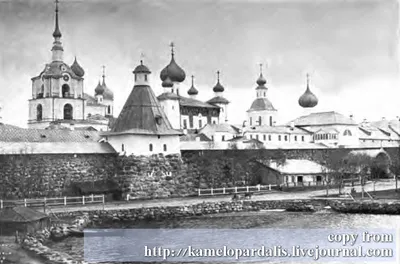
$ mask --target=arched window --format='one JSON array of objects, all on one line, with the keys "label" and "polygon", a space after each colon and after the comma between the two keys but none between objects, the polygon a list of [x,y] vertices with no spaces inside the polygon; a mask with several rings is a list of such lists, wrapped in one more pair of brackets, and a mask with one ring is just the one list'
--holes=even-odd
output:
[{"label": "arched window", "polygon": [[270,126],[274,125],[273,124],[272,116],[270,116],[269,119]]},{"label": "arched window", "polygon": [[148,81],[148,77],[146,73],[145,76],[145,81]]},{"label": "arched window", "polygon": [[348,130],[345,130],[343,135],[346,136],[352,136],[352,135],[351,131],[347,129]]},{"label": "arched window", "polygon": [[278,135],[278,140],[281,141],[281,135]]},{"label": "arched window", "polygon": [[153,150],[153,145],[151,144],[149,144],[149,151],[152,152]]},{"label": "arched window", "polygon": [[123,153],[125,150],[124,145],[123,143],[121,147]]},{"label": "arched window", "polygon": [[260,115],[259,118],[258,122],[261,127],[262,124],[262,117]]},{"label": "arched window", "polygon": [[108,114],[111,114],[111,106],[109,104],[108,109]]},{"label": "arched window", "polygon": [[264,92],[264,97],[266,97],[266,92]]},{"label": "arched window", "polygon": [[252,126],[252,117],[250,117],[250,126]]},{"label": "arched window", "polygon": [[38,106],[37,104],[37,110],[36,108],[37,112],[37,121],[41,121],[42,119],[42,106],[40,103]]},{"label": "arched window", "polygon": [[69,85],[67,84],[63,84],[62,87],[62,97],[69,97],[70,89]]},{"label": "arched window", "polygon": [[165,144],[164,143],[163,148],[164,152],[168,151],[167,150],[167,145]]},{"label": "arched window", "polygon": [[67,120],[72,120],[73,118],[73,109],[72,105],[68,104],[67,103],[64,107],[64,119]]}]

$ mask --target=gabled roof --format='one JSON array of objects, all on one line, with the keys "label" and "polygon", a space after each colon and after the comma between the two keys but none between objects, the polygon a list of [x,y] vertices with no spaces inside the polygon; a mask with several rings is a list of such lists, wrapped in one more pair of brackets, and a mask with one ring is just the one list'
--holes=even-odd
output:
[{"label": "gabled roof", "polygon": [[33,222],[42,219],[47,218],[49,217],[45,214],[27,207],[21,206],[22,207],[17,207],[9,208],[11,207],[4,208],[0,210],[0,222],[7,223],[13,222],[16,223],[24,223]]},{"label": "gabled roof", "polygon": [[284,174],[305,174],[303,175],[312,174],[317,174],[327,172],[328,170],[327,168],[313,161],[308,160],[304,159],[286,159],[285,163],[283,164],[279,164],[273,161],[272,161],[268,164],[264,164],[267,166]]},{"label": "gabled roof", "polygon": [[204,141],[211,141],[211,139],[207,137],[207,136],[202,133],[200,134],[187,134],[180,137],[180,141]]},{"label": "gabled roof", "polygon": [[289,126],[284,125],[282,126],[272,126],[262,125],[264,126],[260,126],[250,127],[246,129],[246,132],[253,133],[262,133],[281,134],[295,134],[306,135],[310,134],[302,129],[295,127],[293,129]]},{"label": "gabled roof", "polygon": [[331,112],[324,112],[314,113],[304,116],[302,116],[292,121],[292,123],[293,121],[295,126],[310,126],[331,125],[357,125],[357,123],[353,120],[341,114],[334,111],[329,111]]},{"label": "gabled roof", "polygon": [[174,130],[161,107],[151,87],[147,85],[135,85],[124,106],[120,114],[112,128],[111,132],[104,133],[104,135],[131,134],[158,135],[180,135],[181,132]]},{"label": "gabled roof", "polygon": [[240,133],[240,129],[231,125],[223,123],[224,124],[208,124],[202,128],[199,132],[200,133],[208,133],[223,132],[232,134],[236,134]]},{"label": "gabled roof", "polygon": [[0,124],[0,142],[21,142],[25,143],[30,142],[97,142],[102,138],[97,131],[82,131],[62,129],[26,129],[8,125]]},{"label": "gabled roof", "polygon": [[217,96],[207,101],[207,103],[212,104],[229,104],[230,102],[228,100],[221,96]]},{"label": "gabled roof", "polygon": [[197,107],[210,108],[219,109],[219,107],[208,103],[209,102],[203,102],[199,100],[191,98],[184,97],[179,95],[180,105],[184,106],[193,107]]}]

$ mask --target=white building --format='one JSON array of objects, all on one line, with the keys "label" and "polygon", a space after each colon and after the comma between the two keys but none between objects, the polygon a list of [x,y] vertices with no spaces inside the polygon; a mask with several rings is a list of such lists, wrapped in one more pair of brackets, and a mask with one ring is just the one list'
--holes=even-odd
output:
[{"label": "white building", "polygon": [[61,41],[61,32],[59,28],[58,7],[58,1],[56,4],[55,29],[53,33],[54,40],[52,50],[52,57],[51,62],[47,64],[40,74],[32,78],[32,97],[29,101],[29,107],[28,128],[46,128],[55,122],[63,124],[68,127],[72,124],[75,128],[82,127],[93,127],[97,129],[107,129],[108,124],[97,119],[86,119],[87,107],[84,91],[84,71],[75,58],[74,63],[70,66],[63,61],[63,56],[64,50]]},{"label": "white building", "polygon": [[170,154],[180,154],[180,150],[179,137],[181,133],[173,128],[162,108],[149,84],[149,80],[150,70],[142,63],[133,70],[135,77],[135,83],[133,89],[124,106],[111,131],[103,133],[105,140],[110,143],[117,152],[127,155],[149,155],[161,153],[165,155]]}]

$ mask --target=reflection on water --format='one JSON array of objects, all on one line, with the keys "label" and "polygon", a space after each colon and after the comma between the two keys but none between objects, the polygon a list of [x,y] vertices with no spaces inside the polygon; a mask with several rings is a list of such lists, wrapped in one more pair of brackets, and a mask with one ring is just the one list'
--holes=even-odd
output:
[{"label": "reflection on water", "polygon": [[[212,215],[175,220],[168,220],[148,222],[122,223],[114,223],[105,227],[110,228],[204,228],[213,229],[218,228],[231,229],[278,228],[295,228],[299,229],[326,228],[331,228],[335,229],[342,228],[396,228],[400,222],[400,216],[390,215],[343,214],[327,211],[324,212],[311,213],[291,212],[247,212]],[[73,256],[83,260],[83,238],[76,238],[70,237],[60,243],[53,243],[49,246],[56,250],[68,253]],[[273,262],[266,261],[266,263],[298,263],[294,261],[281,261],[279,262],[274,260]],[[317,237],[313,237],[313,232],[309,231],[309,240],[317,239]],[[346,263],[352,263],[347,260]],[[335,262],[339,264],[344,262]]]}]

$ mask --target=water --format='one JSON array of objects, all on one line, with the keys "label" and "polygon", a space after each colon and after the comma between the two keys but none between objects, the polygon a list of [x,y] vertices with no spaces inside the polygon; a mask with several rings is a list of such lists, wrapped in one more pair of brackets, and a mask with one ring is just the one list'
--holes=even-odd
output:
[{"label": "water", "polygon": [[[262,212],[247,212],[212,215],[188,218],[179,220],[169,220],[148,222],[124,223],[113,223],[102,228],[178,228],[183,229],[187,228],[210,229],[260,229],[265,228],[288,229],[294,228],[299,229],[328,228],[337,229],[357,228],[364,229],[369,228],[374,229],[378,228],[389,229],[399,226],[400,220],[400,216],[390,215],[343,214],[337,213],[330,211],[322,211],[314,213],[294,212],[275,212],[266,211]],[[51,243],[49,246],[55,250],[65,252],[78,259],[83,259],[83,238],[70,237],[62,242],[56,243]],[[307,236],[310,241],[319,239],[311,230]],[[299,263],[287,261],[285,262],[271,261],[266,261],[266,263]],[[331,263],[343,263],[343,260],[338,262],[328,262]],[[345,263],[352,263],[349,260]],[[365,263],[363,262],[353,262],[356,263]],[[301,263],[309,263],[304,261]]]}]

